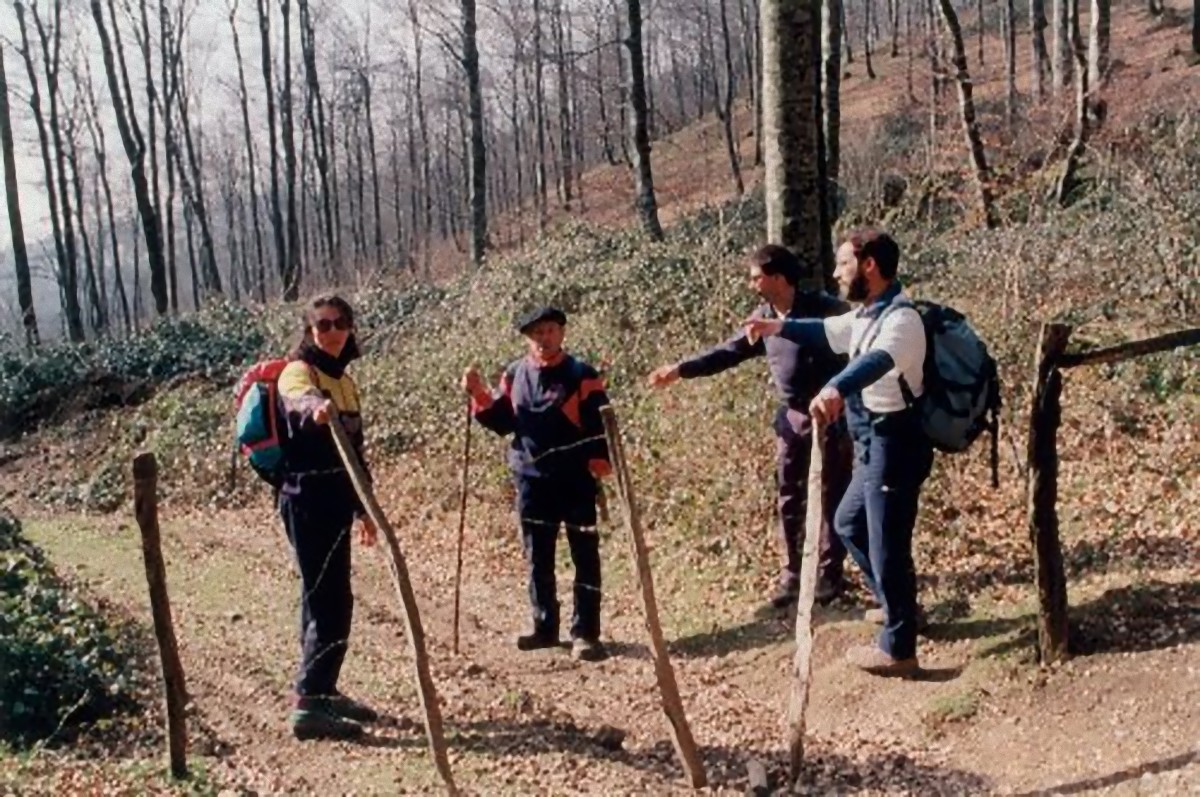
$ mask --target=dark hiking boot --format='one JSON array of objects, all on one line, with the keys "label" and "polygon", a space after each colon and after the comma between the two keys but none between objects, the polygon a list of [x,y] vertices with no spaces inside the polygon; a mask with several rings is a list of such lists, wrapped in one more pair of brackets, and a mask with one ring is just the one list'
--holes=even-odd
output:
[{"label": "dark hiking boot", "polygon": [[888,677],[911,677],[919,671],[918,659],[914,656],[906,659],[895,659],[874,645],[865,645],[850,648],[846,654],[846,660],[852,665],[870,674]]},{"label": "dark hiking boot", "polygon": [[845,582],[841,579],[819,578],[815,588],[814,599],[817,604],[824,606],[831,603],[845,592]]},{"label": "dark hiking boot", "polygon": [[329,710],[337,716],[361,723],[373,723],[379,720],[378,712],[366,705],[339,693],[324,699]]},{"label": "dark hiking boot", "polygon": [[523,651],[530,651],[558,647],[559,643],[558,634],[541,631],[536,631],[532,633],[518,636],[516,643],[518,650]]},{"label": "dark hiking boot", "polygon": [[601,661],[607,658],[607,653],[601,642],[597,639],[589,639],[580,637],[574,639],[572,645],[572,658],[578,661],[591,662],[596,662]]},{"label": "dark hiking boot", "polygon": [[798,581],[781,581],[774,592],[769,599],[769,607],[776,609],[785,609],[793,605],[798,601],[799,589],[799,585]]},{"label": "dark hiking boot", "polygon": [[328,739],[345,740],[360,738],[365,731],[359,723],[339,716],[332,712],[328,706],[310,702],[307,708],[297,708],[290,714],[290,722],[293,734],[298,740]]}]

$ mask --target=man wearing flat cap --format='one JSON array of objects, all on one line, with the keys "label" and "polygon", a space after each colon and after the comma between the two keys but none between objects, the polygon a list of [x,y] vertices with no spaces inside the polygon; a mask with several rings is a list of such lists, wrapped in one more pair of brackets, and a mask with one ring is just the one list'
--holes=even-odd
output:
[{"label": "man wearing flat cap", "polygon": [[557,307],[538,307],[516,319],[516,330],[527,339],[528,354],[507,366],[498,389],[493,390],[475,367],[466,369],[461,385],[471,397],[475,420],[499,435],[514,435],[507,458],[514,477],[523,548],[529,569],[529,589],[533,626],[531,632],[516,639],[520,651],[559,646],[559,603],[556,596],[555,551],[559,527],[564,526],[575,572],[572,656],[578,660],[595,661],[606,657],[600,638],[601,576],[597,527],[597,480],[612,472],[599,409],[609,402],[598,370],[562,350],[567,315]]}]

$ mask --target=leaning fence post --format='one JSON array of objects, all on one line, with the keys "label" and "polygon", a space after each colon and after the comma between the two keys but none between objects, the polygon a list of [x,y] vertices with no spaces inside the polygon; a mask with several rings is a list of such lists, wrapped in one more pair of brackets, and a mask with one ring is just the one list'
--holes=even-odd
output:
[{"label": "leaning fence post", "polygon": [[1038,598],[1038,649],[1040,661],[1045,665],[1068,657],[1068,599],[1056,510],[1058,462],[1056,437],[1061,417],[1062,376],[1059,367],[1059,359],[1064,352],[1072,330],[1070,326],[1061,324],[1043,324],[1035,361],[1035,372],[1029,424],[1028,453],[1028,521],[1035,563]]},{"label": "leaning fence post", "polygon": [[659,620],[652,573],[633,489],[614,410],[609,405],[600,409],[620,497],[624,507],[625,524],[630,536],[635,567],[639,579],[646,626],[650,638],[656,677],[661,696],[663,709],[670,723],[673,743],[690,785],[694,788],[703,788],[707,783],[706,774],[688,724]]},{"label": "leaning fence post", "polygon": [[187,699],[186,686],[171,615],[157,513],[157,463],[153,453],[141,453],[133,461],[134,495],[135,513],[141,536],[143,557],[148,585],[155,634],[160,654],[166,700],[168,741],[171,774],[176,778],[184,778],[188,774],[186,758],[187,740],[185,709]]},{"label": "leaning fence post", "polygon": [[437,769],[450,795],[458,794],[450,767],[444,735],[442,718],[435,685],[430,672],[422,623],[405,561],[394,530],[378,503],[365,472],[341,422],[336,418],[330,418],[329,425],[337,448],[357,493],[368,515],[385,538],[390,556],[390,571],[402,605],[408,637],[412,648],[418,695],[424,712],[428,742]]},{"label": "leaning fence post", "polygon": [[812,648],[813,642],[812,617],[818,566],[818,543],[824,519],[823,461],[827,430],[824,422],[814,419],[811,456],[808,474],[807,493],[806,530],[802,552],[795,632],[796,645],[788,710],[789,730],[789,779],[793,784],[799,779],[803,763],[806,716],[812,673]]}]

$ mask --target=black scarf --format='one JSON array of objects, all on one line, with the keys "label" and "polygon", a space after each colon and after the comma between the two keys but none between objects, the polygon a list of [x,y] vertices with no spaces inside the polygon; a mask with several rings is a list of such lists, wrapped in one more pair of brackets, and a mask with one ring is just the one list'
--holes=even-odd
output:
[{"label": "black scarf", "polygon": [[312,342],[306,340],[299,349],[299,359],[335,379],[340,379],[349,363],[358,358],[360,354],[355,338],[352,334],[347,340],[339,356],[333,357]]}]

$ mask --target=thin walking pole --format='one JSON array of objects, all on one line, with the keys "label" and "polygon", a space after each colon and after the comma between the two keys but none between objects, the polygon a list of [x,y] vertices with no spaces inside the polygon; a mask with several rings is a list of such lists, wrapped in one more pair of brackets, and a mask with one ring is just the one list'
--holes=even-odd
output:
[{"label": "thin walking pole", "polygon": [[466,403],[464,450],[462,460],[462,470],[459,525],[458,529],[454,600],[453,629],[453,650],[456,656],[459,652],[460,589],[463,560],[464,536],[466,515],[471,441],[472,413],[472,406],[470,396]]}]

